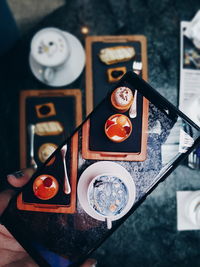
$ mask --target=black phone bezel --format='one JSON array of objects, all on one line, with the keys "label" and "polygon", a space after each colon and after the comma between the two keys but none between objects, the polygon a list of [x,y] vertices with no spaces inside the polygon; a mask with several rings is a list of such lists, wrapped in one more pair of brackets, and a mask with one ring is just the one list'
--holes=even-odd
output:
[{"label": "black phone bezel", "polygon": [[[191,120],[160,94],[139,76],[133,72],[129,70],[122,78],[114,87],[109,90],[109,94],[114,89],[122,85],[125,81],[131,84],[146,97],[149,101],[155,105],[160,109],[168,116],[175,119],[178,116],[187,122],[192,126],[198,131],[200,132],[200,128]],[[193,145],[189,148],[187,152],[179,155],[176,159],[150,189],[145,196],[141,198],[127,214],[119,221],[117,225],[113,226],[111,230],[109,230],[103,239],[96,243],[95,247],[86,254],[80,258],[77,262],[70,265],[72,267],[77,267],[85,261],[111,234],[132,214],[140,205],[153,190],[157,187],[160,182],[164,181],[175,168],[191,153],[194,148],[200,144],[200,135],[195,141]],[[12,227],[12,223],[9,223],[10,218],[7,213],[9,206],[8,206],[2,215],[1,220],[8,229],[19,242],[27,251],[30,255],[40,266],[49,267],[51,266],[34,248],[30,246],[29,242],[26,242],[26,239],[18,235],[15,227]],[[75,132],[80,130],[85,121],[87,120],[94,111],[92,111],[75,131],[71,135],[66,141],[61,144],[58,148],[59,150],[66,143],[68,139],[72,137]],[[51,160],[56,152],[56,150],[47,161],[46,163]],[[9,205],[17,200],[17,195],[11,201]],[[22,189],[26,191],[26,186]],[[40,167],[41,170],[45,164]],[[36,177],[35,173],[32,178]],[[96,108],[102,104],[100,103]]]}]

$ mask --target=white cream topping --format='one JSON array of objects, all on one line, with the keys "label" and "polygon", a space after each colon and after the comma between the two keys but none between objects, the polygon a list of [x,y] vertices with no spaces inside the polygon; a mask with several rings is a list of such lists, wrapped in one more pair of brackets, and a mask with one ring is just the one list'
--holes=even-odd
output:
[{"label": "white cream topping", "polygon": [[[117,119],[120,117],[118,116],[114,117],[113,117],[111,121],[115,122],[116,123],[117,123]],[[126,122],[123,126],[123,127],[128,126],[130,127],[130,125],[127,119]],[[123,115],[122,114],[122,116],[123,116]]]},{"label": "white cream topping", "polygon": [[125,106],[130,103],[131,99],[132,101],[133,95],[131,89],[130,89],[126,87],[120,87],[116,89],[115,94],[115,100],[117,105],[121,106]]},{"label": "white cream topping", "polygon": [[116,135],[114,136],[113,136],[110,138],[117,141],[123,139],[125,137],[120,137]]}]

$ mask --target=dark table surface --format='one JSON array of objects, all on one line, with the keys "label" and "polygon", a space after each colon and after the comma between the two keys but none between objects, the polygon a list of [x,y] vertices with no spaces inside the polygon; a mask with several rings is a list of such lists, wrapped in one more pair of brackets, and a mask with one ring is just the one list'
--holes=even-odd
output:
[{"label": "dark table surface", "polygon": [[[0,98],[0,119],[1,123],[0,140],[1,153],[0,158],[1,162],[0,167],[2,178],[7,173],[19,168],[19,126],[18,113],[19,109],[18,98],[20,90],[31,89],[48,89],[48,87],[37,81],[30,72],[28,65],[28,59],[30,39],[36,31],[44,27],[51,26],[57,27],[75,34],[84,44],[84,38],[80,32],[81,25],[85,24],[89,26],[91,35],[143,34],[148,38],[148,59],[149,83],[177,107],[178,103],[179,71],[179,46],[180,20],[191,20],[200,7],[199,0],[190,1],[186,0],[165,0],[161,1],[145,0],[120,1],[114,0],[89,1],[89,0],[66,1],[66,6],[59,9],[47,17],[36,27],[20,40],[16,47],[2,58],[0,64],[0,79],[1,83]],[[193,231],[177,232],[176,205],[176,190],[198,190],[200,186],[199,171],[194,171],[185,166],[181,165],[154,191],[134,214],[96,251],[95,256],[99,262],[99,266],[199,266],[200,258],[200,231]],[[85,74],[83,73],[76,81],[66,88],[82,88],[84,94]]]}]

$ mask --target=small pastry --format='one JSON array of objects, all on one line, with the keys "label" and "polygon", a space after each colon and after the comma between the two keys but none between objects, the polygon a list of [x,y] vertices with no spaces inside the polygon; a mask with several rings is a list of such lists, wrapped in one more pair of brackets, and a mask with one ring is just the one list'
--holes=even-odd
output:
[{"label": "small pastry", "polygon": [[128,117],[124,115],[119,114],[115,114],[108,118],[108,119],[105,124],[104,130],[106,135],[111,141],[119,143],[125,140],[131,135],[132,129],[132,124]]},{"label": "small pastry", "polygon": [[46,118],[51,116],[55,116],[56,114],[56,112],[55,107],[53,103],[44,103],[46,104],[37,105],[35,106],[36,112],[38,118]]},{"label": "small pastry", "polygon": [[126,72],[126,67],[119,67],[115,68],[111,68],[107,70],[108,80],[110,82],[115,82],[121,79],[121,78]]},{"label": "small pastry", "polygon": [[59,187],[59,185],[56,179],[52,176],[47,174],[48,175],[41,175],[36,178],[33,184],[33,191],[35,196],[42,200],[48,200],[52,198],[57,194]]},{"label": "small pastry", "polygon": [[46,122],[41,122],[36,124],[35,127],[35,133],[40,136],[57,135],[61,134],[64,130],[64,129],[60,122],[56,121],[50,121]]},{"label": "small pastry", "polygon": [[100,50],[99,57],[101,61],[107,65],[115,64],[116,63],[128,61],[134,57],[135,55],[135,51],[134,47],[130,46],[114,46],[116,47],[111,47],[105,48]]},{"label": "small pastry", "polygon": [[132,90],[127,87],[118,87],[112,92],[111,97],[111,102],[114,108],[122,113],[127,111],[130,107],[133,101],[133,95]]},{"label": "small pastry", "polygon": [[38,151],[38,156],[41,162],[44,163],[57,148],[57,145],[56,145],[52,143],[46,143],[42,145],[41,145]]}]

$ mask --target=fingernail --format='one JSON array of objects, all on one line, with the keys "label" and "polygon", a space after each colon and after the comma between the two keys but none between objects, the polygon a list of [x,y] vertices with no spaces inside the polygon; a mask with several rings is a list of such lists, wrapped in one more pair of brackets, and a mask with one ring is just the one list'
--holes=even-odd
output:
[{"label": "fingernail", "polygon": [[16,172],[15,172],[11,174],[7,175],[8,176],[14,176],[16,178],[20,178],[24,176],[24,175],[23,171],[18,171]]}]

